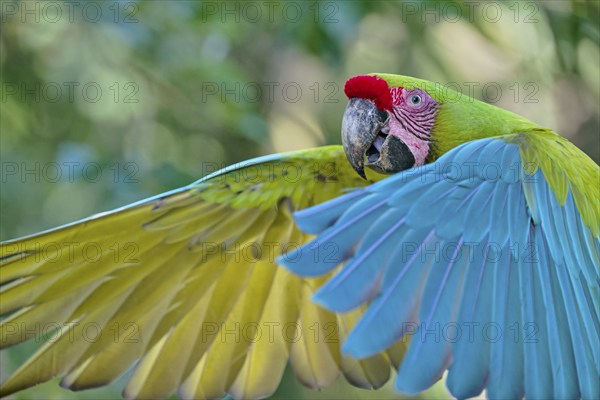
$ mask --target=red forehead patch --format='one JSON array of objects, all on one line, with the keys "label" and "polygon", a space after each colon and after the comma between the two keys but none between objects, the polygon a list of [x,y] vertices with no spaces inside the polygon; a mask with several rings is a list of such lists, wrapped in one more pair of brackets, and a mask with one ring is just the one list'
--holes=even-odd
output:
[{"label": "red forehead patch", "polygon": [[348,98],[360,98],[373,100],[377,107],[382,110],[392,110],[392,97],[387,82],[379,77],[373,76],[362,75],[353,77],[347,80],[345,84],[344,91]]}]

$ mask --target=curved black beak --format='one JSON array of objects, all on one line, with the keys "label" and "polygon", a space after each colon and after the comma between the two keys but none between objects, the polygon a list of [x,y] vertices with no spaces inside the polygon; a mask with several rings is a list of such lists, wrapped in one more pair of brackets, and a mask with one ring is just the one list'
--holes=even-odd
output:
[{"label": "curved black beak", "polygon": [[380,173],[388,174],[411,168],[415,163],[414,156],[405,143],[396,137],[388,134],[388,111],[378,109],[373,101],[360,98],[351,98],[347,106],[342,121],[342,141],[344,150],[351,165],[360,176],[366,179],[364,168],[366,166]]}]

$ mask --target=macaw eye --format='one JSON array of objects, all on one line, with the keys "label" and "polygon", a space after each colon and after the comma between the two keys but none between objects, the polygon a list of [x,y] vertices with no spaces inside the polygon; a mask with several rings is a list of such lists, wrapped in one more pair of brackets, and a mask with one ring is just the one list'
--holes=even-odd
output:
[{"label": "macaw eye", "polygon": [[416,106],[417,106],[421,104],[422,100],[420,95],[415,94],[411,96],[410,97],[410,101],[411,105]]}]

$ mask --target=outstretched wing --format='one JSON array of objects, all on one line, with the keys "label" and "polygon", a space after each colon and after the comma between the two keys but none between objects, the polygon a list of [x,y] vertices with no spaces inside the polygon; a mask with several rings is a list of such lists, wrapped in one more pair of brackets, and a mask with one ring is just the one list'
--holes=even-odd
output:
[{"label": "outstretched wing", "polygon": [[[447,386],[457,399],[478,395],[486,387],[490,398],[600,398],[600,363],[600,255],[600,174],[598,166],[568,141],[556,135],[542,132],[506,136],[469,142],[447,153],[432,164],[403,172],[368,187],[296,214],[300,228],[319,237],[282,261],[292,272],[305,276],[319,276],[332,271],[341,261],[346,263],[314,296],[316,301],[334,312],[347,312],[370,302],[366,312],[345,342],[343,349],[352,356],[363,357],[377,353],[407,334],[411,342],[400,367],[396,385],[401,392],[416,393],[432,385],[449,368]],[[336,249],[337,257],[315,261],[306,255],[327,247]]]},{"label": "outstretched wing", "polygon": [[164,398],[178,388],[184,398],[216,398],[228,393],[238,398],[268,397],[277,387],[289,359],[299,380],[313,388],[327,386],[342,372],[352,384],[362,387],[378,387],[388,380],[391,363],[397,363],[402,352],[399,344],[386,352],[361,361],[340,354],[340,344],[361,314],[361,310],[340,316],[316,306],[309,298],[326,278],[300,278],[275,265],[276,257],[305,243],[308,236],[296,228],[291,212],[339,196],[347,190],[366,184],[351,169],[340,145],[299,152],[263,157],[225,169],[184,188],[46,232],[3,243],[0,248],[0,315],[6,316],[0,323],[1,349],[46,334],[48,342],[0,386],[3,396],[62,375],[62,386],[77,390],[106,385],[137,363],[124,392],[127,397]]}]

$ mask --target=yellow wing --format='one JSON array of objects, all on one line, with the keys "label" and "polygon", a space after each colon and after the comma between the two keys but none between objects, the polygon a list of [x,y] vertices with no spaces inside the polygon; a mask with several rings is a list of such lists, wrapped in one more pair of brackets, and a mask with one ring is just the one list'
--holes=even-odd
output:
[{"label": "yellow wing", "polygon": [[0,327],[1,349],[45,334],[47,343],[0,386],[0,395],[5,396],[58,376],[63,377],[61,385],[75,391],[109,384],[136,363],[123,394],[129,398],[164,398],[176,390],[185,398],[215,398],[228,394],[241,399],[267,397],[277,389],[288,360],[300,382],[315,389],[329,385],[341,372],[352,385],[376,389],[389,379],[390,365],[397,366],[404,349],[400,343],[386,352],[360,361],[341,355],[339,347],[363,310],[341,315],[330,313],[311,302],[310,296],[329,277],[302,279],[275,265],[275,258],[304,244],[310,238],[296,228],[291,212],[341,195],[348,189],[369,184],[358,177],[347,162],[340,145],[260,158],[212,175],[190,186],[53,230],[0,244]]}]

